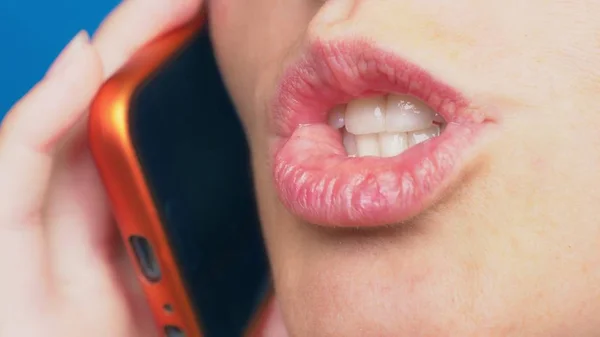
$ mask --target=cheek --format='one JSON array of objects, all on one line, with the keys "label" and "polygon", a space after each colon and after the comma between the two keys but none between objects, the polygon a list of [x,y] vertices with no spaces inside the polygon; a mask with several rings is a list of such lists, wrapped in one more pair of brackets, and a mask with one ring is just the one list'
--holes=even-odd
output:
[{"label": "cheek", "polygon": [[233,1],[229,0],[208,0],[208,6],[207,6],[210,17],[212,21],[218,23],[222,22],[226,22],[230,15],[231,10]]},{"label": "cheek", "polygon": [[240,57],[238,56],[248,54],[247,45],[244,41],[248,39],[248,30],[244,27],[247,23],[242,20],[245,17],[238,14],[245,11],[243,1],[225,0],[213,0],[209,6],[209,18],[211,38],[216,58],[224,81],[228,91],[245,126],[248,130],[248,124],[252,119],[247,112],[251,111],[252,102],[250,100],[253,94],[248,88],[252,88],[252,68],[249,64],[249,57]]},{"label": "cheek", "polygon": [[211,1],[208,7],[208,13],[211,37],[218,61],[221,67],[227,70],[229,61],[227,58],[231,58],[231,46],[235,45],[236,39],[236,35],[239,35],[239,29],[236,25],[236,21],[239,25],[239,20],[236,20],[235,15],[236,6],[234,6],[233,1],[225,0],[226,1],[217,0]]}]

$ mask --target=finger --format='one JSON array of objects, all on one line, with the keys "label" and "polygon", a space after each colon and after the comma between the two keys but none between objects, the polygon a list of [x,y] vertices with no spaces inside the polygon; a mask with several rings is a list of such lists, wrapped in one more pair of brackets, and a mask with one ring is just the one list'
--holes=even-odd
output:
[{"label": "finger", "polygon": [[0,127],[0,270],[10,276],[3,278],[3,285],[0,289],[0,311],[3,307],[14,310],[16,304],[21,304],[28,298],[36,298],[40,291],[44,289],[45,267],[44,227],[41,215],[54,161],[54,154],[58,142],[66,133],[82,116],[86,108],[102,81],[103,75],[100,61],[85,33],[80,33],[63,51],[43,80],[39,83],[21,100],[13,107]]},{"label": "finger", "polygon": [[89,38],[86,32],[80,32],[67,46],[55,61],[42,80],[8,112],[0,128],[0,141],[6,145],[22,145],[33,151],[45,154],[50,153],[57,140],[61,138],[83,117],[85,109],[80,109],[87,106],[101,84],[102,74],[101,62],[96,52],[90,43]]},{"label": "finger", "polygon": [[[108,315],[116,326],[123,326],[137,331],[149,327],[153,328],[145,300],[132,268],[117,233],[104,190],[88,147],[87,133],[75,133],[56,156],[56,162],[47,196],[48,202],[45,213],[46,225],[46,237],[51,268],[52,293],[63,305],[80,308],[87,308],[94,313],[96,320],[101,313]],[[123,333],[122,336],[154,336],[144,330],[144,333]],[[90,295],[103,294],[102,298],[90,302]]]},{"label": "finger", "polygon": [[199,13],[203,0],[126,0],[112,12],[110,16],[103,22],[93,38],[93,42],[100,54],[104,63],[105,74],[110,75],[115,71],[141,47],[160,35],[186,22]]},{"label": "finger", "polygon": [[84,293],[89,290],[105,286],[110,259],[117,237],[104,190],[87,145],[86,134],[82,133],[73,137],[57,155],[56,163],[47,196],[48,202],[44,215],[46,222],[46,237],[56,290],[65,295]]},{"label": "finger", "polygon": [[[75,146],[72,141],[63,153],[53,181],[52,194],[48,197],[51,202],[47,211],[48,217],[52,219],[48,228],[48,237],[54,273],[60,289],[70,292],[80,293],[85,292],[81,287],[94,287],[99,285],[92,280],[100,278],[99,274],[105,271],[101,268],[95,268],[100,264],[107,264],[106,260],[111,252],[110,239],[113,233],[111,223],[107,217],[109,213],[102,186],[90,157],[84,140],[74,139]],[[101,57],[105,71],[109,73],[120,67],[140,47],[156,37],[191,18],[198,10],[201,0],[127,0],[117,7],[101,25],[93,40],[93,43]]]}]

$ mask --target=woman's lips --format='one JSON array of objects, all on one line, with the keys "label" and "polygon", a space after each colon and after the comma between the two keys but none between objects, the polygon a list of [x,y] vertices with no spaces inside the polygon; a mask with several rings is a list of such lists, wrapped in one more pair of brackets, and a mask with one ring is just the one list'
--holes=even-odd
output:
[{"label": "woman's lips", "polygon": [[[377,226],[401,222],[420,213],[434,203],[460,175],[477,148],[478,141],[491,123],[485,112],[472,107],[469,101],[449,86],[439,82],[419,67],[364,41],[316,42],[301,61],[291,67],[282,79],[273,109],[273,126],[276,136],[272,148],[274,181],[281,201],[294,214],[312,223],[327,226]],[[389,158],[369,157],[351,158],[346,155],[340,133],[327,124],[328,113],[335,105],[368,95],[389,93],[413,95],[425,102],[443,117],[449,123],[440,136],[414,146],[397,156]]]}]

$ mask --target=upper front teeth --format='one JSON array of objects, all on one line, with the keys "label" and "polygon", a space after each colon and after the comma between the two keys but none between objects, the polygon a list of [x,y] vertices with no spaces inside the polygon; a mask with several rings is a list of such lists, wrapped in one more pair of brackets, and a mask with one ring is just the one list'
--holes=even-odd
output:
[{"label": "upper front teeth", "polygon": [[338,130],[345,126],[344,137],[344,145],[349,156],[378,156],[391,157],[399,154],[409,147],[439,135],[440,131],[439,124],[444,123],[443,118],[424,103],[416,98],[408,95],[389,95],[357,99],[350,102],[346,106],[340,105],[331,111],[329,117],[329,124]]},{"label": "upper front teeth", "polygon": [[345,113],[345,126],[348,132],[358,135],[378,133],[386,131],[386,101],[384,97],[374,97],[370,98],[357,99],[348,103]]},{"label": "upper front teeth", "polygon": [[386,121],[385,126],[387,132],[408,132],[427,128],[433,124],[436,113],[424,103],[415,98],[408,96],[390,95],[387,100]]}]

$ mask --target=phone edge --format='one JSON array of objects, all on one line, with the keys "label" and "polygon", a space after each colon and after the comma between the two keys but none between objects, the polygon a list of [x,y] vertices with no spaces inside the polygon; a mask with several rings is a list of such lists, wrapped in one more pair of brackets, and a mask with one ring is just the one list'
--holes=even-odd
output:
[{"label": "phone edge", "polygon": [[[140,281],[156,323],[160,331],[167,326],[175,326],[182,329],[188,337],[203,337],[201,323],[197,319],[172,251],[166,237],[158,211],[155,207],[153,198],[146,181],[129,133],[129,106],[137,90],[155,71],[187,42],[196,36],[202,28],[205,21],[204,15],[200,15],[189,22],[140,49],[128,63],[102,86],[91,106],[88,124],[88,136],[90,149],[99,173],[109,197],[111,206],[131,261],[136,261],[136,256],[127,240],[131,235],[139,235],[148,240],[153,249],[162,272],[160,283],[152,283],[144,277],[139,265],[134,262],[137,277]],[[172,313],[166,313],[163,308],[167,303],[173,307]]]}]

